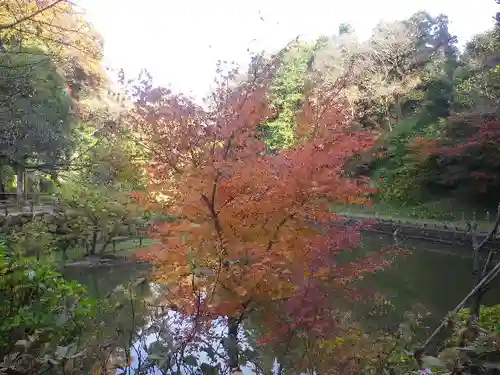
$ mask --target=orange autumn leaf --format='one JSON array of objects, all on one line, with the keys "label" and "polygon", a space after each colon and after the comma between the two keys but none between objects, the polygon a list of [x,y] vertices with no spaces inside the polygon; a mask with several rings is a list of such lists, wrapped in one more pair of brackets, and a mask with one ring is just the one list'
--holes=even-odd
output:
[{"label": "orange autumn leaf", "polygon": [[300,316],[301,328],[321,330],[317,317],[325,314],[330,317],[325,294],[328,289],[352,294],[347,285],[366,272],[374,272],[388,264],[387,254],[374,256],[341,266],[336,257],[359,244],[359,232],[354,228],[344,228],[330,225],[341,218],[329,211],[330,203],[368,203],[367,195],[373,191],[368,180],[347,178],[344,167],[348,158],[369,149],[375,143],[376,135],[352,129],[346,120],[341,102],[335,102],[330,94],[320,89],[309,92],[297,121],[298,142],[293,148],[269,153],[258,129],[273,113],[267,102],[269,88],[279,65],[279,60],[249,70],[254,74],[233,85],[222,84],[213,92],[211,104],[205,109],[186,98],[161,88],[146,89],[141,93],[130,118],[154,151],[148,170],[149,178],[148,195],[152,202],[165,202],[165,214],[178,217],[176,221],[157,225],[154,234],[162,244],[144,253],[143,257],[154,263],[158,280],[172,285],[170,299],[183,313],[197,317],[240,316],[251,306],[266,306],[286,301],[283,307],[290,314]]}]

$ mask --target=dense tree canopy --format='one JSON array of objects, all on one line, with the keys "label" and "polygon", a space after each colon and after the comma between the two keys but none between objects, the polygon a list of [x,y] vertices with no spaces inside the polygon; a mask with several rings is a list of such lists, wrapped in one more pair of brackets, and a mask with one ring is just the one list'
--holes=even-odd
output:
[{"label": "dense tree canopy", "polygon": [[[67,164],[75,146],[74,131],[79,112],[87,110],[78,100],[91,95],[105,80],[104,73],[100,64],[102,53],[102,42],[91,26],[79,13],[75,6],[66,1],[4,1],[0,6],[0,67],[2,84],[1,97],[2,116],[0,164],[3,172],[8,165],[16,170],[18,175],[17,184],[21,195],[24,171],[26,167],[48,172],[55,170],[61,164]],[[0,183],[2,193],[5,189],[3,173]]]}]

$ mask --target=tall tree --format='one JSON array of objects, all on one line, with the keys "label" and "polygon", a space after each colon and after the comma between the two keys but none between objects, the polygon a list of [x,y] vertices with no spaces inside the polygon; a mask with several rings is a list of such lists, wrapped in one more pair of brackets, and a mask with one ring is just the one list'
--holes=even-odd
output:
[{"label": "tall tree", "polygon": [[[72,95],[76,96],[87,87],[97,87],[103,78],[100,62],[102,55],[103,42],[90,23],[84,19],[83,13],[72,2],[65,0],[31,0],[25,1],[5,0],[0,5],[0,41],[4,49],[20,48],[20,53],[33,53],[48,56],[63,72],[71,88]],[[22,49],[38,48],[38,51]]]},{"label": "tall tree", "polygon": [[[57,161],[65,157],[71,146],[71,126],[72,117],[71,112],[72,102],[65,90],[66,86],[53,63],[43,55],[30,54],[24,55],[4,53],[0,56],[1,69],[3,73],[4,84],[0,92],[0,123],[0,156],[3,162],[18,168],[18,192],[22,194],[23,180],[23,169],[28,163],[42,165],[47,169],[54,166]],[[22,61],[26,64],[23,68]]]},{"label": "tall tree", "polygon": [[373,145],[374,135],[352,130],[347,132],[342,100],[337,101],[329,86],[310,82],[298,121],[297,139],[292,148],[269,154],[260,136],[259,126],[274,114],[266,101],[283,56],[277,55],[268,60],[268,64],[258,64],[251,69],[248,77],[237,84],[227,84],[236,75],[222,76],[214,92],[209,110],[203,110],[186,98],[160,88],[153,88],[146,82],[138,92],[139,96],[131,116],[149,144],[154,148],[150,170],[148,199],[178,218],[174,223],[158,225],[157,236],[164,244],[145,255],[156,263],[158,280],[170,284],[172,293],[167,296],[174,307],[186,314],[188,327],[184,334],[186,340],[196,340],[207,319],[224,316],[228,332],[224,342],[231,371],[238,372],[240,348],[238,338],[240,324],[253,309],[287,300],[284,306],[306,334],[320,331],[327,335],[335,333],[328,330],[334,323],[323,294],[329,287],[348,294],[352,292],[351,285],[362,273],[375,271],[388,263],[387,254],[375,253],[363,259],[341,264],[338,256],[355,245],[358,237],[357,231],[331,228],[331,222],[336,217],[329,212],[329,202],[362,203],[367,201],[366,194],[371,190],[366,181],[345,179],[343,168],[346,158]]},{"label": "tall tree", "polygon": [[[454,44],[457,40],[448,33],[448,20],[443,14],[435,18],[424,12],[418,12],[407,20],[388,23],[381,23],[375,27],[373,34],[366,44],[364,55],[369,62],[365,74],[359,82],[360,100],[373,103],[378,112],[384,115],[388,130],[392,130],[394,124],[403,120],[404,103],[413,97],[414,89],[425,84],[426,72],[429,68],[429,64],[437,61],[437,57],[445,51],[446,59],[452,63],[456,57]],[[453,70],[452,64],[447,73],[452,80]]]},{"label": "tall tree", "polygon": [[[18,170],[18,194],[22,195],[24,167],[28,164],[34,165],[47,171],[69,155],[73,143],[71,126],[76,114],[80,112],[79,99],[89,94],[102,83],[103,73],[100,66],[100,61],[102,54],[102,41],[71,2],[59,0],[47,1],[8,1],[0,3],[0,57],[2,74],[0,100],[2,123],[0,130],[2,146],[0,165],[11,165]],[[5,191],[3,177],[0,176],[0,190]]]}]

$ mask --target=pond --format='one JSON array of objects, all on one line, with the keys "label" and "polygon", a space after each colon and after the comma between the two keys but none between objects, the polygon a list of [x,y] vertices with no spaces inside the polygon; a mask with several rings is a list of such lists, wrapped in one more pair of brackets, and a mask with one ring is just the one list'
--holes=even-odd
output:
[{"label": "pond", "polygon": [[[369,276],[360,282],[360,286],[379,291],[390,298],[396,310],[401,313],[410,309],[418,303],[424,306],[431,314],[427,323],[431,329],[435,327],[448,311],[454,308],[470,290],[473,282],[471,272],[472,259],[470,249],[421,241],[403,240],[398,243],[401,248],[410,250],[412,254],[402,257],[398,257],[394,264],[388,269]],[[90,292],[94,297],[103,298],[119,284],[125,284],[148,270],[143,266],[122,265],[91,268],[70,267],[65,270],[65,277],[77,280],[88,287]],[[365,234],[363,238],[363,250],[379,249],[386,245],[395,245],[392,237]],[[158,334],[158,327],[154,328],[149,317],[143,316],[128,329],[145,332],[145,325],[152,331],[146,338],[146,347],[153,341],[150,337],[153,333]],[[114,316],[109,322],[107,329],[113,330],[120,326],[122,330],[127,324],[125,319]],[[148,284],[142,291],[142,298],[147,299],[154,295],[159,296],[161,292]],[[500,302],[498,293],[490,292],[485,295],[483,303],[488,305]],[[171,326],[176,324],[175,317],[170,311],[161,316]],[[146,309],[136,309],[135,315],[150,314]],[[497,280],[490,290],[499,290],[500,284]],[[247,366],[244,372],[250,374],[256,372]],[[215,324],[213,329],[221,331]]]}]

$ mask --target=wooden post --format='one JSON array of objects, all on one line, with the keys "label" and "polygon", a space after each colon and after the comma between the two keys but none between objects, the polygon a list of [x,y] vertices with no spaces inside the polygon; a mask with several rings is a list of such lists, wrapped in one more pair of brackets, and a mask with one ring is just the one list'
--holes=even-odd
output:
[{"label": "wooden post", "polygon": [[23,180],[24,174],[23,169],[21,165],[17,165],[16,168],[16,189],[17,187],[16,195],[16,199],[18,204],[20,204],[23,197],[23,187],[24,183]]},{"label": "wooden post", "polygon": [[28,173],[26,169],[27,168],[23,168],[23,193],[24,191],[23,197],[24,201],[27,201],[28,199]]},{"label": "wooden post", "polygon": [[116,253],[116,240],[112,240],[113,249],[113,253]]}]

